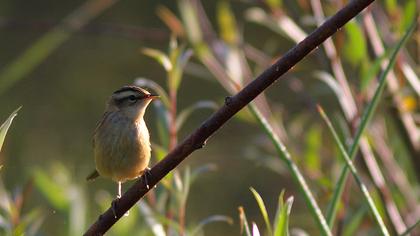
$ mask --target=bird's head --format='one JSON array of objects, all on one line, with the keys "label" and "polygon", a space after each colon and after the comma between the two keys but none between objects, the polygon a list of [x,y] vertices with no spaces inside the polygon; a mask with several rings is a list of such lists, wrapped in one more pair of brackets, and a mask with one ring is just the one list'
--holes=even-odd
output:
[{"label": "bird's head", "polygon": [[147,107],[152,100],[159,97],[159,96],[150,93],[144,89],[136,86],[124,86],[113,93],[109,100],[107,110],[112,111],[119,111],[126,115],[129,119],[137,120],[143,116]]}]

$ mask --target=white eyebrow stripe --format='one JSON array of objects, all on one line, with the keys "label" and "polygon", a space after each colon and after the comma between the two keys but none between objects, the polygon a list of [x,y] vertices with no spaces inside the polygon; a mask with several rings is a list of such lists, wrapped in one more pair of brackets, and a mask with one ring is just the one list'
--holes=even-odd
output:
[{"label": "white eyebrow stripe", "polygon": [[139,93],[132,91],[122,91],[124,92],[117,93],[112,95],[113,99],[118,100],[120,100],[128,97],[133,95],[137,97],[139,94]]}]

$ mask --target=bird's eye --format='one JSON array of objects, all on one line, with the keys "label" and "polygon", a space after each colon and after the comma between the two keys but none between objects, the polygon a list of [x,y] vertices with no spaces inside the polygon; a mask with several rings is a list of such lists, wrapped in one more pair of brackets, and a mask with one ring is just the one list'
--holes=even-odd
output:
[{"label": "bird's eye", "polygon": [[132,102],[136,101],[137,100],[136,96],[132,95],[131,94],[128,98],[129,101]]}]

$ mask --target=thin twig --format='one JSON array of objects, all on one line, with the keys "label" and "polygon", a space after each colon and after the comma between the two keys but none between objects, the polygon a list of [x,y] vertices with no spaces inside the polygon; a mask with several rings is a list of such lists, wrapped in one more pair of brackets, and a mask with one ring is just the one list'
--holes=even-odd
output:
[{"label": "thin twig", "polygon": [[[154,186],[189,155],[194,151],[204,146],[206,140],[239,111],[279,78],[300,61],[313,50],[371,3],[374,0],[354,0],[338,12],[301,42],[290,50],[280,59],[249,84],[237,94],[229,98],[226,103],[174,149],[161,161],[154,166],[150,171],[149,185]],[[146,194],[149,190],[143,180],[139,179],[120,199],[117,204],[114,204],[114,213],[111,207],[95,221],[84,235],[102,235],[107,231],[139,200]]]}]

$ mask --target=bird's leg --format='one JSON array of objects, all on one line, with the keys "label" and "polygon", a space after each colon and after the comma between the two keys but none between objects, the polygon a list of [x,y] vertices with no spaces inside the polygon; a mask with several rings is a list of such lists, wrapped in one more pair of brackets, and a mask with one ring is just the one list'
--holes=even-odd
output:
[{"label": "bird's leg", "polygon": [[[116,205],[119,201],[122,195],[121,192],[121,188],[122,186],[121,181],[118,181],[118,190],[116,199],[113,200],[111,205],[113,213],[115,218],[117,218],[116,211]],[[129,211],[127,211],[124,215],[124,216],[128,216],[129,215]]]},{"label": "bird's leg", "polygon": [[121,194],[121,181],[118,181],[118,188],[117,199],[120,199],[122,195]]}]

